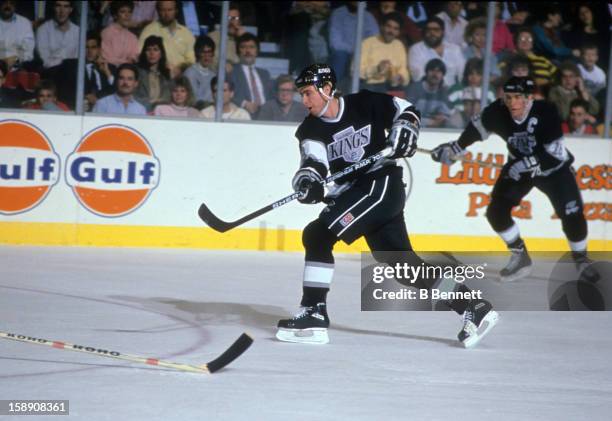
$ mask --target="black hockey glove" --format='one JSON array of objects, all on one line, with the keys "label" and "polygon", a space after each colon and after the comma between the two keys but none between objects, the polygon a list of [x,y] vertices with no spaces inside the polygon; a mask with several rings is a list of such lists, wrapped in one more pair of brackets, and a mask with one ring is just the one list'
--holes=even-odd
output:
[{"label": "black hockey glove", "polygon": [[528,156],[518,159],[513,162],[508,164],[508,176],[518,182],[523,174],[527,174],[530,179],[541,174],[541,170],[539,161],[537,157],[533,156]]},{"label": "black hockey glove", "polygon": [[391,146],[393,150],[392,154],[390,156],[391,159],[395,159],[403,157],[412,157],[415,153],[417,149],[417,140],[419,133],[419,126],[417,121],[414,122],[402,119],[398,119],[393,124],[386,143]]},{"label": "black hockey glove", "polygon": [[443,164],[450,165],[455,162],[455,157],[459,157],[465,153],[465,150],[459,145],[457,141],[451,141],[453,142],[444,143],[438,146],[431,151],[431,156],[434,161],[439,162]]},{"label": "black hockey glove", "polygon": [[324,197],[324,188],[322,183],[323,179],[320,174],[311,168],[301,168],[295,174],[292,181],[292,185],[295,191],[303,194],[298,199],[301,203],[312,204],[318,203],[322,201]]}]

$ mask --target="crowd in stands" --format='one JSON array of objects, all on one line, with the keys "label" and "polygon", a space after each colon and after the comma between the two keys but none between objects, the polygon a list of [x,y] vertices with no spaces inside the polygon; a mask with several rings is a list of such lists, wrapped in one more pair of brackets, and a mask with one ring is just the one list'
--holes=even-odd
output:
[{"label": "crowd in stands", "polygon": [[[314,62],[327,62],[336,70],[340,92],[350,91],[353,68],[360,72],[360,88],[389,93],[411,100],[421,111],[425,127],[462,128],[479,112],[483,94],[488,104],[501,96],[500,88],[509,76],[533,76],[537,86],[536,97],[556,104],[566,133],[591,134],[602,133],[609,56],[612,6],[604,2],[496,2],[491,55],[488,62],[490,86],[484,93],[482,87],[486,57],[487,3],[467,1],[389,1],[367,2],[359,63],[354,63],[358,2],[296,1],[292,2],[232,2],[229,6],[222,119],[298,122],[307,114],[293,85],[293,77],[305,66]],[[221,2],[195,1],[89,1],[86,40],[84,102],[86,111],[98,113],[133,114],[214,119],[220,44]],[[75,110],[80,30],[79,1],[22,1],[0,0],[0,107],[63,111]],[[259,63],[270,57],[285,59],[286,68],[281,72]],[[279,46],[276,50],[264,49],[263,43]]]}]

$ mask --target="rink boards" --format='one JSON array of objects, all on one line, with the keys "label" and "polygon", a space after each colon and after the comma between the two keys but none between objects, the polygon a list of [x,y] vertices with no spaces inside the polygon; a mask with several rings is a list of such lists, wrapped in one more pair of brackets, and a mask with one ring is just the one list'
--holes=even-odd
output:
[{"label": "rink boards", "polygon": [[[212,249],[301,250],[301,229],[321,211],[323,205],[309,206],[291,203],[223,235],[206,227],[197,217],[197,209],[203,201],[222,219],[234,220],[291,193],[290,180],[299,163],[299,152],[294,135],[296,126],[213,122],[148,118],[131,118],[22,113],[0,113],[0,244],[156,247],[183,247]],[[416,154],[405,169],[408,197],[405,212],[408,228],[415,247],[421,250],[502,250],[503,244],[491,231],[484,214],[498,170],[460,163],[450,167],[437,164],[425,154]],[[612,160],[612,141],[599,138],[567,138],[567,146],[576,158],[577,179],[584,197],[591,250],[611,250],[610,237],[612,217],[612,176],[609,165]],[[566,246],[559,221],[545,196],[534,189],[514,212],[522,232],[532,250],[565,250]],[[471,158],[503,164],[506,158],[504,143],[497,136],[471,146]],[[456,139],[458,131],[423,131],[418,146],[431,149],[439,143]],[[366,248],[365,242],[359,241],[350,246],[338,245],[339,251],[358,251]]]}]

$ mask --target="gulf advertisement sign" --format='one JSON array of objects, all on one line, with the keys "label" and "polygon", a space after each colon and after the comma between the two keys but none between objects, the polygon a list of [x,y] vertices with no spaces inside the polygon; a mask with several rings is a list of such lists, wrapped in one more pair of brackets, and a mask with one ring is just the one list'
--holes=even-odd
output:
[{"label": "gulf advertisement sign", "polygon": [[105,217],[118,217],[131,213],[142,205],[158,185],[160,178],[160,163],[146,139],[134,129],[119,125],[105,125],[97,128],[86,134],[66,160],[65,169],[65,178],[80,204],[94,214]]},{"label": "gulf advertisement sign", "polygon": [[43,202],[55,184],[59,181],[60,167],[60,159],[46,135],[32,124],[18,120],[5,120],[0,122],[0,214],[7,215],[17,214],[29,211]]}]

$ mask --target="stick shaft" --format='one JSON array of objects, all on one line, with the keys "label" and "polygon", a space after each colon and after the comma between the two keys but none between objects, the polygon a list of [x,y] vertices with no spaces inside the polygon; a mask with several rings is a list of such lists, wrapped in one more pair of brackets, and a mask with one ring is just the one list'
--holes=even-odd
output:
[{"label": "stick shaft", "polygon": [[[300,192],[295,192],[275,202],[245,216],[237,220],[230,222],[223,221],[216,216],[203,202],[198,211],[199,217],[212,228],[219,232],[225,232],[245,223],[272,210],[291,202],[300,197]],[[320,183],[327,184],[335,181],[366,166],[374,163],[390,155],[392,151],[389,149],[385,149],[336,173],[331,175]]]},{"label": "stick shaft", "polygon": [[11,340],[33,344],[47,346],[58,349],[87,353],[87,354],[117,359],[133,362],[162,367],[183,371],[201,373],[210,373],[206,365],[198,366],[172,362],[156,359],[122,353],[119,352],[82,345],[78,345],[63,341],[50,340],[23,335],[4,332],[0,332],[0,337]]},{"label": "stick shaft", "polygon": [[[489,162],[480,160],[473,160],[460,156],[455,156],[454,159],[460,161],[467,163],[476,164],[484,167],[495,168],[501,168],[504,166],[493,162]],[[432,151],[432,150],[427,149],[423,148],[417,148],[418,152],[426,154],[431,155]]]}]

